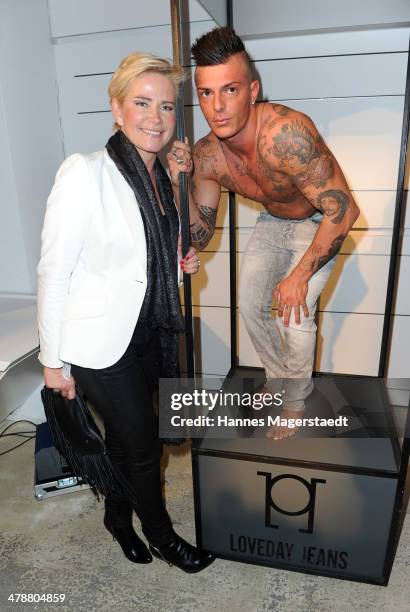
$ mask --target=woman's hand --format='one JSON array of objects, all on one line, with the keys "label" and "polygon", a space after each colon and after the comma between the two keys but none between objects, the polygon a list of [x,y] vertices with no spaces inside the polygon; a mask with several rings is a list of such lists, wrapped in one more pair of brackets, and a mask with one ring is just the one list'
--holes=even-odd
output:
[{"label": "woman's hand", "polygon": [[179,188],[179,176],[180,172],[184,172],[188,174],[191,174],[193,167],[191,152],[187,137],[185,137],[185,142],[174,140],[171,150],[167,155],[167,159],[172,183],[174,188]]},{"label": "woman's hand", "polygon": [[198,272],[200,266],[200,262],[195,248],[191,246],[186,254],[185,258],[182,258],[182,249],[181,234],[178,240],[178,259],[180,263],[181,268],[184,273],[190,274],[194,274]]},{"label": "woman's hand", "polygon": [[59,392],[65,398],[70,400],[75,398],[75,382],[73,377],[71,375],[69,381],[64,377],[62,372],[62,368],[52,368],[44,367],[43,373],[45,384],[45,386]]}]

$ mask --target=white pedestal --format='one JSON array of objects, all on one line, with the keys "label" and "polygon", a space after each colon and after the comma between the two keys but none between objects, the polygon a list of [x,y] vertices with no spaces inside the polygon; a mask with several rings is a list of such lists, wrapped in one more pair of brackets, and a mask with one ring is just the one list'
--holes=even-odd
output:
[{"label": "white pedestal", "polygon": [[7,417],[13,420],[28,419],[37,422],[45,420],[39,392],[42,385],[42,368],[37,358],[39,347],[36,316],[36,297],[32,295],[0,294],[0,421]]}]

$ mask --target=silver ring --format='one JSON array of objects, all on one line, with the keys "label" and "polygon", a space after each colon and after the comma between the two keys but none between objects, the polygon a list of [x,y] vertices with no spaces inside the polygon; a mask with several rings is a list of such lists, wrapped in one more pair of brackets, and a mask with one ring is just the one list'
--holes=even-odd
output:
[{"label": "silver ring", "polygon": [[182,158],[176,158],[177,165],[178,164],[180,165],[184,163],[184,159]]}]

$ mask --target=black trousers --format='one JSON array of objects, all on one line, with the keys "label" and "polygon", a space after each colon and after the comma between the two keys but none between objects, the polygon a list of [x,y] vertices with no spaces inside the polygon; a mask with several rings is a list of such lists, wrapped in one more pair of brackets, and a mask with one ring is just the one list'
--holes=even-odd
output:
[{"label": "black trousers", "polygon": [[[112,366],[101,369],[91,369],[72,365],[72,375],[82,391],[100,414],[104,421],[106,448],[112,462],[123,473],[131,487],[138,505],[134,508],[141,522],[143,533],[151,544],[161,546],[170,542],[174,534],[169,516],[166,510],[162,494],[160,476],[160,462],[162,445],[158,437],[157,419],[153,409],[153,391],[159,377],[159,344],[158,333],[143,325],[137,325],[129,345],[123,356]],[[105,509],[112,523],[118,526],[125,526],[132,521],[132,507],[130,502],[116,495],[109,495],[105,501]]]}]

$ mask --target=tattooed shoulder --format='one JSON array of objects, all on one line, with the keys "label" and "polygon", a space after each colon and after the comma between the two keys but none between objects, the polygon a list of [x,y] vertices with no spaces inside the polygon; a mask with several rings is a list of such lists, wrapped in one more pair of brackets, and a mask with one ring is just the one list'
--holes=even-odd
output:
[{"label": "tattooed shoulder", "polygon": [[218,162],[218,151],[210,135],[199,140],[195,145],[193,152],[193,158],[196,170],[206,174],[215,174]]},{"label": "tattooed shoulder", "polygon": [[263,159],[280,170],[293,176],[296,185],[300,190],[312,185],[316,188],[324,187],[334,173],[334,167],[333,158],[311,119],[302,113],[289,109],[286,115],[265,123],[260,140],[260,152]]},{"label": "tattooed shoulder", "polygon": [[286,116],[292,109],[284,105],[275,103],[272,103],[272,108],[274,112],[278,115],[282,117]]},{"label": "tattooed shoulder", "polygon": [[313,130],[303,118],[298,116],[284,117],[275,127],[277,128],[272,132],[271,146],[273,154],[280,160],[283,165],[291,163],[307,164],[314,154],[316,141],[315,134]]}]

